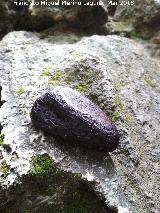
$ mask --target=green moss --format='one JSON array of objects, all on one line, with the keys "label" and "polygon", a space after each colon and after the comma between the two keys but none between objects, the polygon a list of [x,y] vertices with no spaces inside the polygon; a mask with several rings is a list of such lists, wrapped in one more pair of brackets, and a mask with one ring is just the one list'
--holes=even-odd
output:
[{"label": "green moss", "polygon": [[122,91],[120,90],[124,88],[123,87],[127,84],[122,83],[124,82],[120,82],[116,84],[115,83],[115,87],[114,85],[116,91],[119,91],[117,92]]},{"label": "green moss", "polygon": [[67,81],[66,78],[66,73],[65,73],[60,70],[54,71],[56,72],[52,75],[50,71],[50,68],[49,70],[48,69],[44,70],[41,74],[41,76],[45,76],[49,77],[48,80],[48,84],[57,85],[55,86],[60,85],[64,85],[69,84],[71,83]]},{"label": "green moss", "polygon": [[[31,162],[32,166],[31,168],[32,175],[36,182],[38,186],[40,185],[41,193],[47,196],[51,196],[53,200],[53,203],[57,204],[58,206],[55,205],[54,208],[55,210],[52,208],[51,212],[72,213],[84,213],[97,212],[101,212],[102,208],[102,203],[98,197],[94,193],[85,183],[85,182],[81,180],[81,174],[77,173],[74,174],[70,173],[66,173],[57,169],[52,159],[47,155],[43,155],[41,156],[37,156],[33,157]],[[62,207],[59,210],[59,204]],[[40,192],[37,192],[38,196]]]},{"label": "green moss", "polygon": [[124,111],[124,105],[121,99],[120,94],[117,94],[115,97],[115,103],[120,112]]},{"label": "green moss", "polygon": [[127,112],[125,112],[124,117],[125,121],[129,124],[127,125],[131,125],[133,122],[133,117]]},{"label": "green moss", "polygon": [[24,93],[25,93],[25,91],[23,87],[21,87],[17,90],[16,91],[16,95],[20,96],[21,95]]},{"label": "green moss", "polygon": [[148,85],[152,87],[153,88],[157,87],[156,81],[152,79],[148,76],[145,76],[144,79]]},{"label": "green moss", "polygon": [[96,104],[98,105],[99,103],[98,99],[98,95],[94,94],[90,93],[92,94],[89,94],[89,98]]},{"label": "green moss", "polygon": [[139,31],[132,31],[130,34],[130,38],[134,39],[138,38],[141,39],[146,40],[150,39],[149,36],[148,36],[145,34]]},{"label": "green moss", "polygon": [[69,70],[67,73],[66,80],[70,82],[71,87],[81,93],[84,93],[88,95],[90,90],[92,86],[92,84],[95,80],[95,75],[96,75],[94,71],[95,70],[91,70],[87,67],[83,67],[81,68],[82,70],[77,69],[73,70]]},{"label": "green moss", "polygon": [[42,76],[51,76],[51,75],[50,71],[46,70],[42,72],[41,75]]},{"label": "green moss", "polygon": [[130,27],[130,23],[127,21],[111,21],[111,27],[112,27],[114,31],[121,31],[119,32],[125,31],[129,28],[127,27]]},{"label": "green moss", "polygon": [[[48,155],[39,155],[32,158],[31,162],[32,166],[31,168],[32,174],[21,178],[22,185],[17,185],[12,189],[16,199],[10,201],[6,203],[2,212],[6,213],[10,212],[14,213],[19,212],[19,208],[23,212],[30,212],[31,208],[31,205],[26,204],[26,197],[28,190],[30,193],[30,197],[35,201],[41,194],[43,202],[36,206],[36,212],[59,213],[91,213],[102,212],[106,207],[105,203],[99,198],[93,190],[93,183],[89,183],[81,179],[81,174],[77,173],[73,175],[71,172],[67,172],[61,171],[56,168],[56,165]],[[25,189],[26,193],[18,193]],[[6,161],[2,164],[5,165]],[[44,200],[47,198],[49,200]],[[24,205],[21,204],[24,203]]]},{"label": "green moss", "polygon": [[131,126],[133,124],[134,120],[133,118],[127,110],[124,103],[123,102],[122,98],[121,97],[121,93],[120,93],[123,88],[126,85],[122,82],[117,82],[119,83],[115,84],[115,89],[117,94],[115,96],[115,102],[116,108],[115,112],[110,115],[113,121],[114,122],[119,121],[121,119],[127,123],[127,124]]},{"label": "green moss", "polygon": [[0,135],[0,145],[2,145],[4,140],[4,135],[2,135],[4,134]]},{"label": "green moss", "polygon": [[31,167],[31,171],[32,175],[39,175],[50,174],[55,175],[55,176],[59,174],[59,170],[56,168],[52,159],[46,155],[41,155],[43,156],[36,156],[32,158],[31,165],[32,165]]},{"label": "green moss", "polygon": [[123,118],[125,122],[129,125],[131,125],[133,123],[133,119],[127,111],[123,102],[122,102],[120,94],[117,94],[115,97],[115,105],[116,103],[117,112],[116,110],[112,116],[112,120],[115,122],[119,120],[121,118]]},{"label": "green moss", "polygon": [[57,70],[52,77],[54,81],[55,80],[60,80],[63,76],[64,78],[64,73],[62,71],[58,70]]},{"label": "green moss", "polygon": [[77,85],[76,84],[75,88],[78,92],[83,93],[87,92],[90,88],[92,86],[90,85],[85,83],[81,83]]},{"label": "green moss", "polygon": [[1,168],[0,169],[3,174],[7,174],[9,172],[10,168],[7,164],[6,161],[7,160],[3,160],[1,164]]},{"label": "green moss", "polygon": [[79,173],[75,173],[74,176],[74,178],[81,178],[83,176]]},{"label": "green moss", "polygon": [[121,116],[120,112],[118,111],[114,112],[114,114],[112,116],[112,121],[115,122],[119,120]]},{"label": "green moss", "polygon": [[54,73],[55,74],[51,76],[48,81],[48,84],[56,85],[60,85],[69,84],[71,83],[66,79],[66,73],[63,72],[59,70],[58,70]]}]

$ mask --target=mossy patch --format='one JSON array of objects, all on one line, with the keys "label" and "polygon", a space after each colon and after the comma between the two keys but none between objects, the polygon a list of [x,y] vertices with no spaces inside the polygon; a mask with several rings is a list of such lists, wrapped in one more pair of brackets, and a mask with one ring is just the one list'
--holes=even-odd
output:
[{"label": "mossy patch", "polygon": [[1,166],[0,170],[5,176],[10,170],[10,168],[7,164],[6,160],[4,160],[1,162]]},{"label": "mossy patch", "polygon": [[77,67],[68,71],[67,74],[67,78],[66,76],[67,81],[71,82],[71,87],[81,93],[88,95],[90,90],[92,87],[92,85],[94,82],[98,77],[98,76],[95,70],[82,63],[80,68],[77,68]]},{"label": "mossy patch", "polygon": [[115,90],[119,92],[126,86],[126,84],[122,82],[118,82],[118,83],[114,85]]},{"label": "mossy patch", "polygon": [[42,72],[41,75],[42,76],[52,76],[50,72],[51,71],[46,70]]},{"label": "mossy patch", "polygon": [[112,27],[114,31],[119,31],[120,32],[128,30],[128,28],[131,28],[129,21],[111,21],[111,27]]},{"label": "mossy patch", "polygon": [[20,88],[16,90],[16,95],[19,96],[20,96],[25,93],[25,89],[22,87],[20,87]]},{"label": "mossy patch", "polygon": [[126,20],[120,21],[113,21],[113,19],[110,23],[111,28],[111,32],[113,32],[122,36],[128,37],[134,39],[138,39],[149,40],[151,36],[149,35],[151,34],[146,31],[147,30],[142,29],[138,28],[140,29],[134,27],[134,25],[130,19],[130,18],[129,16]]},{"label": "mossy patch", "polygon": [[85,83],[80,83],[76,85],[75,88],[78,92],[82,93],[86,93],[90,88],[90,85],[89,85]]},{"label": "mossy patch", "polygon": [[47,155],[43,155],[41,156],[37,156],[33,157],[31,163],[32,166],[31,171],[32,175],[42,175],[52,173],[54,175],[58,175],[59,173],[58,169],[54,166],[54,164],[53,160],[51,160]]},{"label": "mossy patch", "polygon": [[122,119],[124,121],[129,125],[132,125],[134,121],[132,117],[128,111],[127,110],[125,104],[122,99],[121,94],[121,90],[124,88],[125,84],[121,82],[120,82],[116,84],[115,85],[116,94],[115,97],[115,105],[116,107],[114,112],[111,116],[111,117],[113,121],[114,122],[118,121]]},{"label": "mossy patch", "polygon": [[147,84],[151,87],[153,88],[157,87],[156,81],[150,77],[149,76],[145,76],[144,79]]},{"label": "mossy patch", "polygon": [[115,122],[119,120],[121,116],[120,112],[118,111],[117,111],[113,113],[112,117],[112,121]]},{"label": "mossy patch", "polygon": [[138,31],[134,30],[136,31],[132,31],[130,34],[130,38],[135,39],[139,38],[138,39],[148,40],[151,38],[149,36],[142,32]]},{"label": "mossy patch", "polygon": [[121,98],[120,94],[117,94],[115,97],[115,103],[117,107],[119,110],[119,111],[123,112],[124,110],[124,104]]},{"label": "mossy patch", "polygon": [[70,81],[67,80],[66,75],[67,77],[66,73],[60,70],[57,70],[52,76],[51,74],[48,80],[48,84],[56,86],[61,85],[70,85]]},{"label": "mossy patch", "polygon": [[47,70],[44,70],[41,74],[41,76],[47,76],[48,78],[48,84],[50,85],[57,86],[61,85],[65,86],[69,86],[74,89],[81,93],[87,93],[91,87],[92,81],[93,83],[94,73],[93,75],[91,71],[88,71],[84,69],[84,72],[81,71],[81,72],[77,69],[72,69],[64,71],[58,70],[53,73],[55,74],[51,74],[51,72]]},{"label": "mossy patch", "polygon": [[60,170],[52,159],[46,154],[42,155],[34,156],[31,161],[31,182],[27,181],[25,186],[30,188],[30,193],[32,193],[32,197],[40,195],[46,197],[50,197],[50,206],[45,206],[48,204],[44,203],[42,208],[44,212],[47,208],[47,213],[83,213],[102,212],[105,205],[101,199],[95,194],[92,188],[93,183],[87,183],[81,179],[81,174],[77,173],[73,174],[69,172],[65,172]]},{"label": "mossy patch", "polygon": [[58,70],[50,77],[49,81],[50,79],[50,83],[51,83],[55,81],[59,81],[63,79],[64,79],[65,75],[66,74],[61,71],[62,70]]},{"label": "mossy patch", "polygon": [[2,133],[0,136],[0,145],[3,145],[4,139],[4,135]]}]

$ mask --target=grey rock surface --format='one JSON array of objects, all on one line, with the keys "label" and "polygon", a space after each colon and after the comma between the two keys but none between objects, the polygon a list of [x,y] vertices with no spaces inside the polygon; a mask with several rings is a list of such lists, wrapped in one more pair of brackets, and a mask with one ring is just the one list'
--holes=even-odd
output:
[{"label": "grey rock surface", "polygon": [[130,2],[134,2],[134,5],[126,5],[118,4],[114,16],[115,19],[120,20],[124,20],[127,22],[128,22],[134,26],[136,31],[140,31],[145,34],[146,33],[150,35],[152,35],[160,29],[160,21],[159,23],[160,15],[160,2],[155,0],[142,0],[140,1],[137,0],[133,1],[127,1]]},{"label": "grey rock surface", "polygon": [[[58,164],[60,169],[82,174],[82,178],[96,182],[95,191],[104,196],[107,206],[116,208],[119,213],[125,212],[142,213],[159,212],[159,151],[160,107],[160,63],[152,59],[143,51],[143,47],[137,42],[118,36],[93,36],[88,38],[84,38],[79,41],[72,44],[67,43],[67,38],[62,41],[61,37],[59,42],[57,37],[41,39],[39,34],[24,32],[11,32],[0,42],[0,80],[2,89],[1,94],[1,100],[5,101],[0,110],[0,120],[2,127],[1,135],[4,135],[3,144],[11,147],[9,152],[1,145],[1,164],[5,162],[9,169],[4,174],[1,165],[1,186],[5,188],[21,181],[21,177],[31,172],[31,165],[30,161],[33,156],[46,153]],[[72,147],[65,145],[61,146],[61,141],[56,140],[52,137],[46,136],[41,132],[37,132],[31,125],[30,114],[31,107],[36,99],[47,90],[52,88],[53,85],[67,85],[82,92],[94,102],[109,115],[115,121],[120,133],[120,144],[118,149],[111,154],[82,150],[77,147]]]}]

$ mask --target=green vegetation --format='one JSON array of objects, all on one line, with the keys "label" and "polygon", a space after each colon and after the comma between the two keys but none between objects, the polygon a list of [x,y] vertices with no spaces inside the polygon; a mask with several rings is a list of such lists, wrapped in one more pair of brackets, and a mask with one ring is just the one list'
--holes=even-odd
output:
[{"label": "green vegetation", "polygon": [[118,83],[114,86],[116,91],[120,92],[122,90],[120,89],[124,89],[122,88],[127,84],[122,83],[124,82],[120,82]]},{"label": "green vegetation", "polygon": [[62,71],[58,70],[57,70],[52,78],[55,80],[58,80],[64,76],[64,73]]},{"label": "green vegetation", "polygon": [[112,121],[115,122],[119,120],[121,116],[119,111],[118,111],[114,112],[114,114],[112,116]]},{"label": "green vegetation", "polygon": [[52,76],[50,72],[51,71],[46,70],[42,72],[41,75],[42,76]]},{"label": "green vegetation", "polygon": [[4,140],[4,135],[2,135],[4,134],[0,135],[0,145],[2,145]]},{"label": "green vegetation", "polygon": [[127,125],[131,125],[133,122],[133,117],[130,116],[128,112],[126,112],[124,113],[124,117],[125,121],[129,124]]},{"label": "green vegetation", "polygon": [[44,155],[40,156],[36,156],[32,158],[31,166],[32,165],[31,171],[32,175],[40,175],[49,174],[49,173],[53,175],[57,175],[59,174],[59,170],[55,167],[53,160],[48,156],[47,155]]},{"label": "green vegetation", "polygon": [[124,30],[124,32],[129,28],[131,28],[129,21],[111,21],[111,26],[115,32],[116,31],[123,32]]},{"label": "green vegetation", "polygon": [[7,165],[6,160],[3,160],[1,163],[1,168],[0,169],[3,174],[7,174],[10,169],[11,168]]},{"label": "green vegetation", "polygon": [[[76,73],[68,72],[66,75],[66,73],[59,70],[57,70],[54,74],[54,75],[49,74],[51,73],[46,72],[45,71],[43,75],[49,76],[49,78],[48,83],[54,85],[70,85],[72,86],[71,87],[75,89],[81,93],[85,93],[89,90],[90,86],[90,84],[86,83],[84,82],[86,81],[78,80],[82,82],[83,83],[77,83],[77,79],[74,78],[77,77],[75,78],[80,77],[75,74]],[[71,82],[73,82],[72,85],[71,85]]]},{"label": "green vegetation", "polygon": [[50,71],[50,68],[49,70],[48,69],[44,70],[41,74],[41,76],[45,76],[49,77],[48,80],[48,84],[55,85],[63,85],[70,84],[70,83],[66,78],[66,73],[60,70],[54,71],[56,72],[52,75]]},{"label": "green vegetation", "polygon": [[92,84],[95,80],[95,75],[96,75],[94,71],[95,70],[91,70],[87,68],[89,67],[82,67],[83,71],[78,69],[72,70],[71,69],[68,73],[67,80],[71,82],[72,82],[72,88],[76,89],[78,92],[83,93],[88,93],[91,88]]},{"label": "green vegetation", "polygon": [[131,125],[133,123],[133,119],[129,113],[130,112],[127,112],[125,105],[122,100],[120,93],[120,92],[123,88],[125,86],[124,83],[120,82],[115,85],[115,89],[117,94],[115,95],[115,99],[116,111],[112,114],[111,115],[113,122],[119,121],[121,118],[129,125]]},{"label": "green vegetation", "polygon": [[139,31],[132,31],[130,34],[130,38],[134,39],[138,38],[139,39],[147,40],[151,38],[147,35]]},{"label": "green vegetation", "polygon": [[112,119],[114,122],[120,120],[118,119],[123,118],[125,122],[129,125],[131,125],[133,123],[133,119],[126,110],[125,106],[121,99],[120,94],[117,94],[115,97],[115,102],[117,110],[112,116]]},{"label": "green vegetation", "polygon": [[[30,190],[30,196],[34,199],[40,196],[45,200],[47,197],[48,201],[42,203],[42,205],[37,205],[37,211],[51,213],[81,213],[102,212],[105,207],[105,203],[96,195],[92,188],[93,183],[87,183],[81,179],[81,174],[77,173],[73,174],[69,172],[60,171],[56,166],[53,160],[46,154],[40,155],[32,157],[31,164],[31,175],[26,176],[21,179],[24,189]],[[17,185],[15,191],[16,199],[6,204],[5,208],[4,213],[17,212],[19,209],[23,212],[30,212],[30,206],[26,205],[22,206],[20,202],[24,202],[24,197],[26,194],[22,195],[17,193],[22,186]],[[9,167],[8,168],[5,160],[2,169],[4,174],[6,174]],[[16,211],[15,210],[16,205]]]},{"label": "green vegetation", "polygon": [[119,21],[114,21],[112,20],[110,24],[111,28],[113,32],[122,36],[127,37],[134,39],[139,39],[148,40],[150,39],[150,35],[146,32],[144,31],[146,30],[139,29],[135,29],[135,27],[133,25],[131,20],[129,20],[129,16],[127,20]]},{"label": "green vegetation", "polygon": [[[63,210],[60,210],[60,212],[71,213],[84,213],[95,212],[100,211],[98,210],[102,208],[102,204],[98,197],[96,196],[81,179],[81,174],[77,173],[73,174],[64,172],[59,170],[56,166],[52,159],[47,155],[37,155],[39,156],[34,156],[31,161],[31,172],[32,176],[37,179],[35,179],[41,186],[42,193],[45,195],[53,197],[55,205],[55,211],[51,210],[51,212],[58,212],[58,208],[60,208],[56,206],[56,203],[62,207],[62,203],[63,205]],[[93,206],[89,204],[93,201],[94,200]]]},{"label": "green vegetation", "polygon": [[48,81],[49,84],[55,85],[70,84],[70,82],[66,80],[66,74],[63,72],[59,70],[58,70],[53,74],[55,75],[50,76],[50,77]]},{"label": "green vegetation", "polygon": [[117,107],[121,112],[124,111],[124,105],[119,94],[118,93],[115,97],[115,103]]},{"label": "green vegetation", "polygon": [[87,92],[90,88],[90,85],[89,85],[85,83],[79,83],[79,84],[75,86],[75,88],[78,92],[83,93]]},{"label": "green vegetation", "polygon": [[16,91],[16,95],[20,96],[21,95],[24,93],[25,93],[25,91],[23,87],[21,87],[17,90]]},{"label": "green vegetation", "polygon": [[152,87],[153,88],[157,87],[156,81],[152,79],[148,76],[145,76],[144,79],[148,85]]},{"label": "green vegetation", "polygon": [[75,173],[74,176],[74,178],[81,178],[83,176],[79,173]]},{"label": "green vegetation", "polygon": [[87,93],[91,87],[91,85],[93,81],[95,78],[95,74],[91,72],[91,71],[84,67],[84,72],[83,72],[78,69],[72,69],[65,71],[58,70],[53,74],[51,74],[50,69],[48,69],[44,70],[41,74],[41,76],[47,76],[48,78],[48,84],[57,86],[58,85],[67,85],[77,90],[78,92],[83,93]]}]

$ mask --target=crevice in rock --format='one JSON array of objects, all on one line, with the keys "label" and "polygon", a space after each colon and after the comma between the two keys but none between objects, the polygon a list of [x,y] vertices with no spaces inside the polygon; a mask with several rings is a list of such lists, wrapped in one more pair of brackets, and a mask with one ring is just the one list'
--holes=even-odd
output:
[{"label": "crevice in rock", "polygon": [[2,105],[1,98],[1,94],[2,88],[0,85],[0,108]]},{"label": "crevice in rock", "polygon": [[87,183],[86,181],[82,179],[80,174],[78,173],[65,172],[59,169],[52,159],[47,155],[42,155],[32,157],[30,174],[21,177],[21,184],[17,184],[13,185],[6,189],[0,188],[0,201],[1,203],[0,208],[0,212],[6,213],[10,212],[15,213],[19,212],[20,213],[24,212],[37,213],[58,213],[82,212],[91,213],[118,213],[118,210],[114,207],[108,206],[103,198],[93,190],[94,182]]},{"label": "crevice in rock", "polygon": [[105,207],[105,209],[106,213],[118,213],[118,209],[115,207],[110,207],[109,206]]},{"label": "crevice in rock", "polygon": [[[5,103],[4,99],[3,101],[1,97],[2,86],[0,86],[0,109],[3,104],[4,103]],[[0,122],[0,133],[1,135],[2,126]]]},{"label": "crevice in rock", "polygon": [[[1,98],[1,94],[2,88],[0,85],[0,108],[2,105]],[[0,135],[1,133],[2,127],[0,122],[0,124]]]}]

